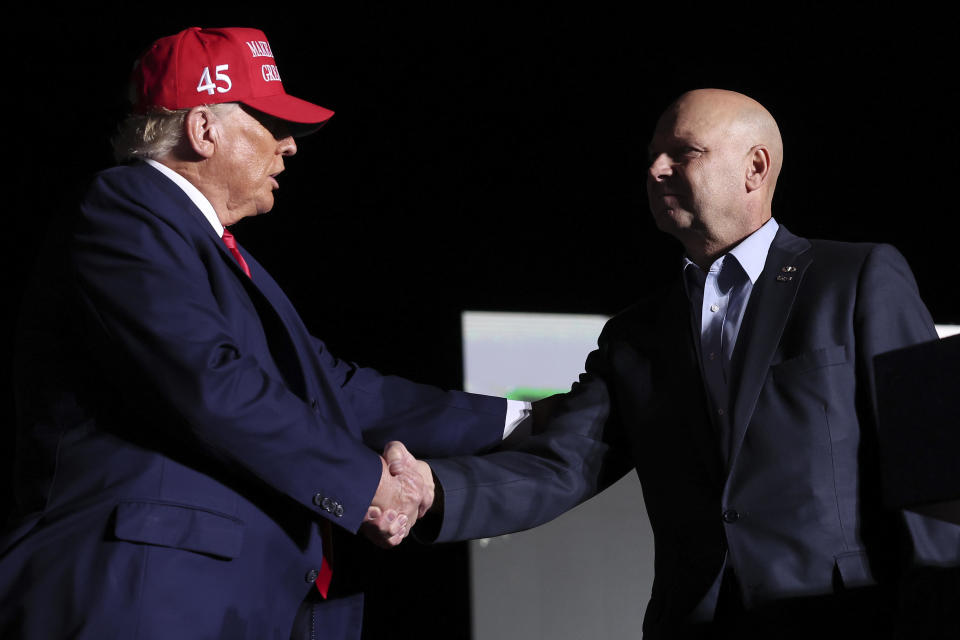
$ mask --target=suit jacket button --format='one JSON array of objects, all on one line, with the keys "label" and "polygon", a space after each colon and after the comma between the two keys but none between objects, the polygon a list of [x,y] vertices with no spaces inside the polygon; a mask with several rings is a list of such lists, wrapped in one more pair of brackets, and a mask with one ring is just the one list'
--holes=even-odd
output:
[{"label": "suit jacket button", "polygon": [[724,522],[731,524],[737,522],[740,518],[740,514],[736,510],[732,509],[724,510],[722,518],[723,518]]},{"label": "suit jacket button", "polygon": [[338,502],[334,508],[333,512],[336,517],[342,517],[344,513],[344,508]]},{"label": "suit jacket button", "polygon": [[324,510],[328,512],[332,512],[335,504],[337,503],[328,497],[324,497],[321,502],[321,506]]},{"label": "suit jacket button", "polygon": [[314,505],[321,507],[323,506],[323,501],[325,500],[324,496],[320,493],[316,493],[313,497],[313,501]]},{"label": "suit jacket button", "polygon": [[319,571],[315,569],[310,569],[306,574],[304,578],[306,583],[311,583],[315,582],[319,575]]}]

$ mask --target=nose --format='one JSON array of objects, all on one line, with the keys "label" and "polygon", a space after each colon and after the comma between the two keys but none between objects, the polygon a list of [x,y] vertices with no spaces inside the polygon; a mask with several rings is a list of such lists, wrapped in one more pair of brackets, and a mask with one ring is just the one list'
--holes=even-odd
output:
[{"label": "nose", "polygon": [[672,174],[672,162],[669,156],[665,153],[660,153],[653,158],[648,169],[648,179],[657,182],[661,182]]},{"label": "nose", "polygon": [[288,135],[278,141],[278,145],[279,153],[284,156],[293,156],[297,151],[297,145],[292,135]]}]

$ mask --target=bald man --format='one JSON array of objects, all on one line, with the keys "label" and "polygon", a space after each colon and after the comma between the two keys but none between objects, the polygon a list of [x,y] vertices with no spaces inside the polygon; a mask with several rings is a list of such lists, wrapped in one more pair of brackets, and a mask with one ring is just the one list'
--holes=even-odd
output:
[{"label": "bald man", "polygon": [[680,240],[686,254],[675,279],[609,321],[573,390],[535,407],[536,418],[550,412],[545,428],[516,449],[483,457],[430,461],[445,496],[439,541],[496,535],[541,524],[636,468],[655,537],[655,579],[644,623],[644,638],[709,637],[823,637],[833,632],[850,637],[886,638],[903,624],[896,611],[896,589],[906,566],[952,565],[960,561],[960,529],[912,514],[888,513],[880,505],[871,363],[875,354],[937,337],[905,259],[892,246],[809,240],[795,236],[773,218],[771,204],[784,153],[777,123],[762,105],[739,93],[711,89],[684,93],[659,119],[649,147],[648,196],[656,226]]}]

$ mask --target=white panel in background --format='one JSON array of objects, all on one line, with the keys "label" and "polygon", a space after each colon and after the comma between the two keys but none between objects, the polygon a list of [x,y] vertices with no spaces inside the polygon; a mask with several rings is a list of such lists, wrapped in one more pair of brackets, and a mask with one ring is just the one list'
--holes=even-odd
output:
[{"label": "white panel in background", "polygon": [[587,354],[596,348],[597,339],[607,318],[599,315],[492,312],[466,311],[462,316],[464,371],[464,390],[473,392],[508,397],[515,395],[518,389],[526,390],[541,389],[545,394],[567,391],[582,370]]},{"label": "white panel in background", "polygon": [[[470,543],[473,640],[581,640],[585,638],[638,638],[653,579],[653,540],[637,478],[632,473],[606,491],[550,523],[533,530]],[[581,372],[587,355],[595,346],[606,317],[585,315],[467,312],[463,314],[464,386],[466,391],[524,398],[567,390]]]}]

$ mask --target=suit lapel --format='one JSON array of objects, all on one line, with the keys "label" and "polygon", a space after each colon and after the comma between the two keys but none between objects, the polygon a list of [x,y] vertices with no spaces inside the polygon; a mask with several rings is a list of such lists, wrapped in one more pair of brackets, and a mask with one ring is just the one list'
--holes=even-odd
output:
[{"label": "suit lapel", "polygon": [[237,243],[237,246],[251,270],[251,277],[247,276],[236,259],[198,207],[183,190],[158,170],[145,163],[136,163],[133,168],[166,193],[172,200],[171,211],[181,212],[192,230],[215,244],[220,255],[246,290],[263,326],[273,360],[290,389],[302,398],[307,399],[307,390],[316,387],[307,379],[309,370],[300,359],[298,346],[303,349],[309,349],[309,340],[307,332],[294,308],[280,288],[258,262]]},{"label": "suit lapel", "polygon": [[718,447],[719,437],[710,418],[706,400],[706,392],[694,341],[694,322],[689,301],[681,277],[669,291],[664,304],[658,313],[657,324],[652,336],[658,342],[659,370],[666,372],[669,388],[683,390],[671,395],[672,401],[664,409],[667,418],[664,422],[669,428],[684,427],[689,431],[689,442],[700,458],[704,467],[708,469],[715,481],[722,482],[724,472]]},{"label": "suit lapel", "polygon": [[734,465],[742,444],[762,387],[779,343],[804,273],[812,261],[809,242],[792,234],[781,226],[771,245],[763,270],[753,288],[745,315],[739,331],[731,368],[735,377],[730,390],[732,405],[730,468]]},{"label": "suit lapel", "polygon": [[[315,387],[304,379],[308,369],[301,360],[299,354],[301,349],[308,349],[305,327],[289,300],[279,286],[253,256],[244,250],[243,254],[251,270],[251,279],[247,277],[231,254],[227,253],[241,279],[251,293],[251,297],[266,331],[274,360],[284,373],[288,386],[303,399],[308,399],[308,389]],[[276,325],[271,332],[270,324]]]},{"label": "suit lapel", "polygon": [[[284,361],[283,370],[289,387],[323,416],[356,432],[356,421],[350,412],[344,408],[336,385],[330,379],[326,370],[317,364],[314,357],[311,362],[304,362],[302,354],[312,354],[314,348],[308,331],[293,305],[279,286],[253,256],[244,251],[244,256],[253,274],[251,283],[241,269],[239,274],[251,287],[252,296],[266,328],[267,324],[266,317],[275,318],[280,324],[275,330],[268,333],[272,353],[277,348],[274,359]],[[321,398],[311,397],[316,393],[321,393]]]}]

